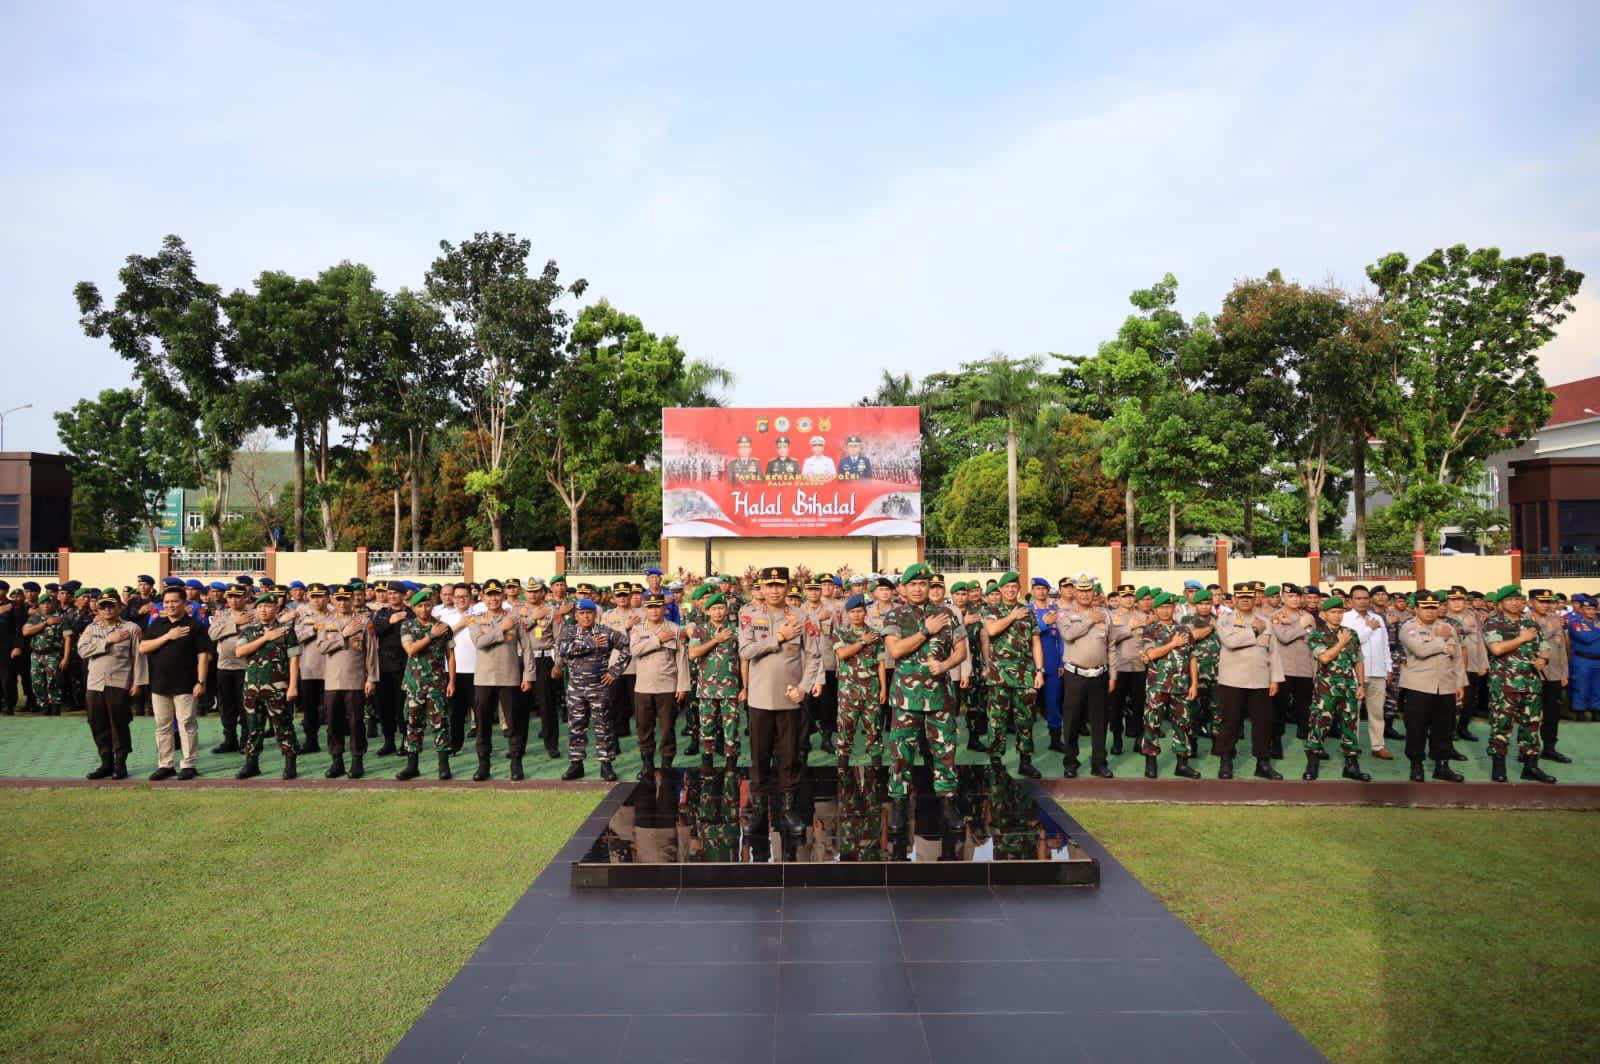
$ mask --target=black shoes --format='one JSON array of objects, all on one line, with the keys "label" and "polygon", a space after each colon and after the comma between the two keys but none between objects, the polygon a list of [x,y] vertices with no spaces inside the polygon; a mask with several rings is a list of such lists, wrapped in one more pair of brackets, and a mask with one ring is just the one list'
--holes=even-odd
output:
[{"label": "black shoes", "polygon": [[303,742],[298,749],[299,754],[316,753],[322,751],[315,732],[308,735],[304,743]]},{"label": "black shoes", "polygon": [[1539,764],[1538,756],[1534,756],[1523,759],[1523,769],[1521,775],[1522,780],[1549,784],[1553,784],[1557,782],[1556,778],[1543,771]]},{"label": "black shoes", "polygon": [[1156,755],[1145,755],[1144,777],[1148,779],[1155,779],[1159,778],[1158,759]]},{"label": "black shoes", "polygon": [[556,759],[561,756],[556,742],[553,738],[545,741],[545,750],[549,759]]},{"label": "black shoes", "polygon": [[1306,781],[1314,781],[1318,779],[1319,773],[1320,759],[1308,753],[1306,768],[1301,778]]},{"label": "black shoes", "polygon": [[1063,771],[1063,778],[1070,779],[1074,779],[1078,777],[1080,766],[1078,762],[1069,760],[1064,762]]},{"label": "black shoes", "polygon": [[364,755],[353,753],[349,771],[349,778],[353,780],[362,778],[364,775]]},{"label": "black shoes", "polygon": [[1466,756],[1452,746],[1449,750],[1445,760],[1465,762],[1469,760]]},{"label": "black shoes", "polygon": [[198,778],[199,774],[195,768],[189,767],[181,769],[176,776],[181,781],[190,781]]},{"label": "black shoes", "polygon": [[1221,780],[1230,780],[1234,778],[1234,758],[1231,756],[1221,756],[1217,778]]},{"label": "black shoes", "polygon": [[170,767],[159,767],[147,778],[153,782],[157,782],[171,779],[177,775],[176,771]]},{"label": "black shoes", "polygon": [[252,754],[246,756],[242,767],[235,775],[235,780],[244,780],[260,776],[259,759],[257,755]]},{"label": "black shoes", "polygon": [[292,754],[286,756],[284,760],[284,765],[281,778],[284,780],[293,780],[298,777],[296,756]]},{"label": "black shoes", "polygon": [[413,752],[407,754],[405,766],[396,774],[395,779],[401,781],[405,781],[417,778],[420,774],[418,753]]},{"label": "black shoes", "polygon": [[954,834],[962,832],[964,825],[964,821],[957,804],[956,797],[952,794],[947,794],[940,797],[940,808],[941,824],[945,833]]},{"label": "black shoes", "polygon": [[1566,755],[1558,752],[1553,746],[1546,749],[1540,756],[1544,760],[1550,761],[1563,764],[1570,764],[1573,760]]},{"label": "black shoes", "polygon": [[1114,778],[1114,774],[1106,764],[1091,768],[1091,775],[1096,778],[1107,779]]},{"label": "black shoes", "polygon": [[514,781],[520,781],[524,779],[523,758],[520,756],[514,756],[511,760],[509,778]]},{"label": "black shoes", "polygon": [[618,778],[616,774],[611,761],[601,761],[600,766],[600,777],[602,781],[611,782],[616,782]]},{"label": "black shoes", "polygon": [[1270,758],[1258,758],[1254,774],[1258,778],[1270,780],[1282,780],[1282,775],[1272,766]]},{"label": "black shoes", "polygon": [[1122,737],[1118,735],[1113,737],[1113,741],[1109,751],[1110,755],[1121,755],[1124,751]]},{"label": "black shoes", "polygon": [[888,832],[893,835],[904,835],[908,822],[908,798],[895,798],[892,803],[888,824]]},{"label": "black shoes", "polygon": [[653,754],[645,754],[641,756],[641,768],[638,779],[642,781],[654,779],[655,770],[655,760]]},{"label": "black shoes", "polygon": [[346,770],[342,753],[334,756],[333,757],[329,767],[325,772],[325,778],[332,779],[339,778],[345,776]]},{"label": "black shoes", "polygon": [[449,780],[453,779],[453,775],[451,771],[450,762],[451,755],[449,750],[438,750],[438,764],[437,775],[439,780]]},{"label": "black shoes", "polygon": [[1462,741],[1471,742],[1476,742],[1481,740],[1472,733],[1464,720],[1458,727],[1455,734],[1455,738]]},{"label": "black shoes", "polygon": [[1371,782],[1371,775],[1360,770],[1359,756],[1346,756],[1344,761],[1343,778],[1361,782]]},{"label": "black shoes", "polygon": [[1271,741],[1269,747],[1269,758],[1273,760],[1283,759],[1284,755],[1281,737],[1275,737]]},{"label": "black shoes", "polygon": [[91,780],[97,780],[111,777],[113,773],[112,757],[108,756],[102,756],[99,767],[86,775],[86,779]]},{"label": "black shoes", "polygon": [[1506,768],[1506,758],[1502,755],[1491,755],[1491,782],[1508,783]]},{"label": "black shoes", "polygon": [[1403,741],[1405,737],[1404,734],[1397,730],[1391,722],[1386,722],[1384,727],[1383,736],[1386,740]]},{"label": "black shoes", "polygon": [[1450,782],[1464,782],[1464,776],[1450,768],[1450,759],[1436,759],[1435,767],[1432,779]]},{"label": "black shoes", "polygon": [[114,761],[114,766],[112,776],[113,780],[125,780],[128,778],[127,763],[127,753],[115,754]]},{"label": "black shoes", "polygon": [[1032,763],[1030,755],[1020,755],[1018,773],[1022,776],[1032,779],[1037,779],[1041,778],[1041,773]]},{"label": "black shoes", "polygon": [[377,752],[377,756],[388,756],[396,754],[398,752],[392,736],[386,736],[383,744]]},{"label": "black shoes", "polygon": [[785,833],[797,837],[803,836],[806,828],[806,822],[800,817],[797,807],[797,795],[792,792],[785,792],[781,799],[780,822]]},{"label": "black shoes", "polygon": [[977,735],[973,734],[969,734],[967,749],[972,752],[983,753],[989,752],[987,747]]},{"label": "black shoes", "polygon": [[1065,749],[1062,739],[1062,730],[1059,728],[1049,730],[1049,740],[1048,749],[1053,752],[1064,753]]},{"label": "black shoes", "polygon": [[1178,757],[1174,775],[1178,777],[1190,779],[1200,779],[1200,773],[1195,769],[1190,766],[1188,757]]},{"label": "black shoes", "polygon": [[222,743],[212,748],[212,753],[217,755],[236,752],[240,752],[240,746],[236,738],[231,735],[226,735]]},{"label": "black shoes", "polygon": [[1425,782],[1425,778],[1424,763],[1420,760],[1412,760],[1409,776],[1410,782],[1420,783]]},{"label": "black shoes", "polygon": [[490,757],[487,755],[479,755],[477,769],[471,779],[475,782],[483,782],[487,781],[491,778]]}]

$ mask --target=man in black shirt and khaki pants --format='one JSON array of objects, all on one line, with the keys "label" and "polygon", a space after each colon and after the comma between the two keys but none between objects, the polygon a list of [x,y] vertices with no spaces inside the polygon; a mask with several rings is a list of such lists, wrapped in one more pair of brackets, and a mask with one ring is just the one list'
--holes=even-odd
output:
[{"label": "man in black shirt and khaki pants", "polygon": [[[163,594],[161,615],[149,624],[139,645],[140,653],[147,657],[151,700],[154,713],[159,768],[148,778],[156,782],[174,777],[189,781],[198,775],[195,765],[198,749],[198,729],[195,711],[196,699],[203,694],[212,649],[205,626],[194,620],[187,609],[184,590],[169,586]],[[181,771],[174,771],[174,718],[180,730],[182,753]]]}]

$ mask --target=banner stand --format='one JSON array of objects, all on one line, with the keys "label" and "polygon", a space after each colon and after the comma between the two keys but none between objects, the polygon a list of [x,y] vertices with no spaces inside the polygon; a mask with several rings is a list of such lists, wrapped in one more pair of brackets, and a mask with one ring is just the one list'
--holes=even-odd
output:
[{"label": "banner stand", "polygon": [[874,535],[871,539],[871,571],[875,572],[879,572],[879,538]]},{"label": "banner stand", "polygon": [[708,578],[712,575],[713,571],[712,562],[713,553],[712,548],[712,539],[708,536],[704,541],[704,562],[703,575]]}]

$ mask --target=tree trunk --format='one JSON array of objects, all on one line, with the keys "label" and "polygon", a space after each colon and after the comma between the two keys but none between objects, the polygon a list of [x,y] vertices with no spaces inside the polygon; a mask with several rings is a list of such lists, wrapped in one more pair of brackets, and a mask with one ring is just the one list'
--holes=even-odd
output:
[{"label": "tree trunk", "polygon": [[497,509],[489,514],[491,533],[491,539],[492,549],[497,552],[503,550],[503,514]]},{"label": "tree trunk", "polygon": [[1353,468],[1355,549],[1358,562],[1364,562],[1366,551],[1366,444],[1364,433],[1356,431],[1353,441],[1354,464]]},{"label": "tree trunk", "polygon": [[300,553],[304,548],[305,498],[305,438],[304,427],[296,417],[294,432],[293,505],[294,518],[293,531],[293,550]]},{"label": "tree trunk", "polygon": [[1309,547],[1310,551],[1320,553],[1320,533],[1319,529],[1320,517],[1320,492],[1310,492],[1308,488],[1308,519]]},{"label": "tree trunk", "polygon": [[568,551],[575,554],[579,548],[579,511],[577,503],[572,501],[569,505],[569,542]]},{"label": "tree trunk", "polygon": [[1007,449],[1008,497],[1008,522],[1009,546],[1012,558],[1016,559],[1019,540],[1018,507],[1017,435],[1013,423],[1008,426]]},{"label": "tree trunk", "polygon": [[220,555],[223,550],[221,531],[221,522],[224,509],[227,484],[227,470],[217,469],[215,473],[215,481],[216,491],[209,522],[213,546],[216,553]]},{"label": "tree trunk", "polygon": [[1126,547],[1131,548],[1137,544],[1135,505],[1133,490],[1130,484],[1125,487],[1124,499],[1125,513],[1125,525]]},{"label": "tree trunk", "polygon": [[1253,497],[1247,489],[1243,497],[1242,504],[1242,536],[1246,550],[1252,555],[1256,553],[1254,547],[1254,516]]},{"label": "tree trunk", "polygon": [[393,522],[392,551],[398,554],[401,550],[401,534],[402,512],[400,487],[396,485],[392,490],[393,500]]},{"label": "tree trunk", "polygon": [[1169,569],[1176,569],[1176,503],[1169,501],[1169,509],[1167,555],[1167,565]]},{"label": "tree trunk", "polygon": [[413,461],[409,474],[411,531],[412,549],[413,553],[420,553],[421,549],[420,518],[421,500],[419,462]]},{"label": "tree trunk", "polygon": [[1414,529],[1413,552],[1426,552],[1428,548],[1426,532],[1426,521],[1420,518],[1416,523]]},{"label": "tree trunk", "polygon": [[320,440],[317,461],[317,478],[319,489],[319,508],[323,525],[323,539],[325,550],[334,551],[338,542],[334,525],[331,504],[327,492],[329,477],[329,424],[327,419],[323,419],[320,426]]}]

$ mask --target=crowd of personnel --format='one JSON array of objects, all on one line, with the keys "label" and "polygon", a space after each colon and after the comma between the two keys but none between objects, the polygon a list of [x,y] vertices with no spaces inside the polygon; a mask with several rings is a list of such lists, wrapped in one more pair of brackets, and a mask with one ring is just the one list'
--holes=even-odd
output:
[{"label": "crowd of personnel", "polygon": [[624,738],[634,737],[646,775],[674,763],[681,739],[705,766],[736,767],[743,731],[750,741],[752,794],[765,794],[774,781],[786,820],[813,740],[847,766],[858,745],[873,764],[889,764],[887,793],[903,816],[908,768],[920,755],[954,818],[955,754],[964,721],[967,748],[999,761],[1014,743],[1021,775],[1037,778],[1035,731],[1040,717],[1068,778],[1079,775],[1085,738],[1092,777],[1111,777],[1108,757],[1136,745],[1154,779],[1167,742],[1177,777],[1198,778],[1202,739],[1229,780],[1247,720],[1255,776],[1275,780],[1292,731],[1313,781],[1336,742],[1346,778],[1365,782],[1361,755],[1392,760],[1389,742],[1403,742],[1412,780],[1458,781],[1473,718],[1488,717],[1492,781],[1504,781],[1514,748],[1524,780],[1555,783],[1540,761],[1569,762],[1558,746],[1562,719],[1600,721],[1600,635],[1595,599],[1509,585],[1487,594],[1461,587],[1393,596],[1381,585],[1331,589],[1250,582],[1167,590],[1124,584],[1104,589],[1093,575],[1024,581],[1017,572],[951,584],[919,562],[899,574],[814,574],[782,567],[664,584],[660,570],[604,587],[552,577],[446,584],[355,580],[331,586],[239,576],[232,582],[141,578],[124,589],[0,582],[0,701],[6,714],[85,708],[99,762],[89,779],[126,779],[132,715],[154,714],[158,764],[151,780],[195,778],[199,714],[217,712],[225,735],[215,754],[240,753],[239,779],[259,776],[269,732],[289,779],[300,754],[328,748],[328,778],[364,776],[371,738],[378,756],[404,756],[398,779],[418,778],[425,739],[431,739],[439,778],[451,779],[451,759],[472,741],[478,781],[490,779],[495,730],[506,737],[510,779],[522,779],[532,724],[547,757],[568,759],[564,779],[582,779],[591,751],[609,781]]}]

